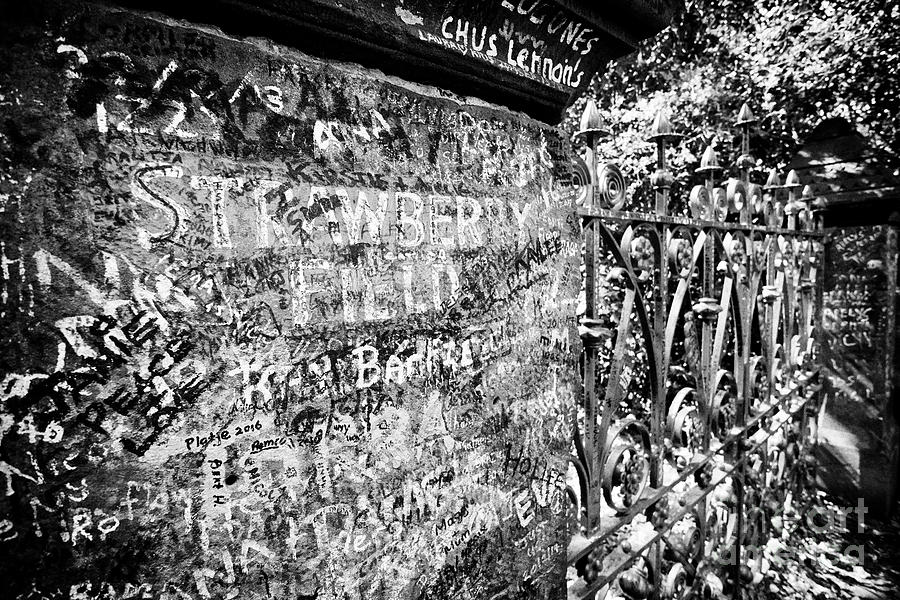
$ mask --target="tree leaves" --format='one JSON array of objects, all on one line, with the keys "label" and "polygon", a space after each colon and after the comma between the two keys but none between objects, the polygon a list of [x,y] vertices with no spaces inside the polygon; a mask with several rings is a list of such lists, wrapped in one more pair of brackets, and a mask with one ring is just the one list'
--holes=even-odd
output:
[{"label": "tree leaves", "polygon": [[[724,165],[733,163],[738,150],[732,124],[741,104],[746,100],[760,116],[759,132],[752,141],[752,152],[769,166],[784,167],[807,134],[823,119],[841,116],[867,130],[873,145],[883,152],[884,161],[900,165],[900,79],[897,75],[900,53],[900,8],[896,3],[868,0],[690,0],[675,18],[672,26],[641,45],[637,53],[613,63],[593,80],[589,94],[594,97],[613,135],[601,148],[605,156],[624,156],[622,168],[632,182],[647,174],[640,169],[652,152],[642,138],[658,107],[668,105],[675,127],[686,135],[687,153],[674,161],[673,170],[692,171],[697,165],[682,159],[701,156],[704,145],[714,138],[719,141]],[[571,110],[566,125],[571,129],[583,106],[579,101]]]}]

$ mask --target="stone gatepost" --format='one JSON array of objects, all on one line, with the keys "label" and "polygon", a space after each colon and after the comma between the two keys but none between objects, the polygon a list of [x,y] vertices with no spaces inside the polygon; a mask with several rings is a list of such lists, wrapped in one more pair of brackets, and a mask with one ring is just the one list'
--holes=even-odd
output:
[{"label": "stone gatepost", "polygon": [[553,126],[599,68],[663,27],[673,12],[669,2],[492,1],[266,2],[24,2],[4,8],[0,39],[0,265],[0,562],[9,598],[278,598],[548,598],[564,596],[568,457],[580,384],[575,316],[581,280],[579,225],[574,215],[568,138]]}]

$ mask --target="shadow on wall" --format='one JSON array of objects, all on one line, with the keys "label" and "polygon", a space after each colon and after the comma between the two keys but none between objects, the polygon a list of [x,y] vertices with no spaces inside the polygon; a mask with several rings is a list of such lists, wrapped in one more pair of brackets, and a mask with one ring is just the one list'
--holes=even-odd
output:
[{"label": "shadow on wall", "polygon": [[889,518],[895,510],[896,491],[898,474],[891,466],[897,464],[896,456],[898,448],[896,443],[887,451],[859,449],[862,445],[853,434],[845,430],[841,441],[837,444],[832,436],[827,442],[820,442],[815,448],[814,454],[817,462],[817,485],[831,494],[845,499],[851,506],[861,495],[872,516],[879,518]]}]

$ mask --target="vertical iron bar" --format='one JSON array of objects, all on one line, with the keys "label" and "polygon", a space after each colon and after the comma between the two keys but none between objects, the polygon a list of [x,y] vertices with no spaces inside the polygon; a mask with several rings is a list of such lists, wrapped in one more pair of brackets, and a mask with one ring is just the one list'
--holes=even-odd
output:
[{"label": "vertical iron bar", "polygon": [[[584,438],[584,450],[588,480],[588,490],[589,496],[586,508],[589,531],[600,527],[599,513],[600,467],[597,463],[597,419],[596,376],[597,348],[591,339],[584,338],[584,368],[583,377],[585,409]],[[585,321],[596,319],[595,300],[596,232],[597,222],[586,217],[584,226],[585,254],[584,258],[585,270]]]},{"label": "vertical iron bar", "polygon": [[[595,281],[597,250],[597,228],[600,224],[589,216],[584,222],[585,256],[585,313],[581,325],[585,361],[583,379],[585,407],[584,442],[585,468],[588,476],[586,507],[589,532],[596,530],[600,525],[600,501],[602,458],[602,432],[598,431],[598,410],[596,392],[596,375],[598,338],[596,334]],[[597,144],[600,136],[606,133],[601,127],[599,112],[593,100],[588,100],[581,121],[581,128],[577,135],[584,138],[587,144],[586,161],[589,177],[586,206],[594,207],[598,190],[597,157]]]},{"label": "vertical iron bar", "polygon": [[[751,331],[754,300],[750,286],[755,279],[755,254],[751,232],[748,246],[745,238],[746,257],[746,278],[743,285],[739,282],[737,287],[739,299],[738,305],[741,329],[740,352],[735,353],[735,371],[741,370],[740,384],[737,390],[735,424],[742,431],[736,442],[733,457],[737,463],[743,458],[743,447],[747,438],[745,427],[748,407],[750,403],[750,359],[752,335]],[[743,200],[740,218],[743,225],[751,225],[751,211],[749,194],[750,186],[750,169],[754,163],[750,150],[750,126],[754,119],[749,107],[744,103],[738,116],[738,125],[742,128],[741,147],[741,154],[738,161],[743,189],[746,195]],[[741,585],[740,572],[744,524],[745,485],[747,481],[746,470],[750,467],[744,462],[740,462],[740,467],[735,474],[736,483],[735,487],[737,520],[735,547],[736,569],[733,575],[735,583],[734,598],[739,597]]]}]

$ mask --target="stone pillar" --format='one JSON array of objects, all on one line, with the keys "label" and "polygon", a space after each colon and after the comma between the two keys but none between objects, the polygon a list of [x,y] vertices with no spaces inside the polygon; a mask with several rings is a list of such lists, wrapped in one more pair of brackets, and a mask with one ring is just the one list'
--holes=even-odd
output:
[{"label": "stone pillar", "polygon": [[896,373],[895,363],[898,248],[896,227],[887,225],[836,227],[830,230],[825,262],[826,276],[823,309],[823,339],[826,378],[825,401],[819,423],[818,469],[820,485],[832,493],[855,499],[862,498],[873,514],[884,516],[892,512],[896,498],[900,444],[900,431],[897,424]]},{"label": "stone pillar", "polygon": [[607,19],[577,2],[313,2],[163,2],[150,14],[140,4],[30,2],[6,8],[0,32],[0,236],[2,259],[0,299],[0,561],[9,598],[335,598],[563,597],[567,538],[565,477],[579,384],[575,311],[580,282],[579,228],[568,189],[570,142],[551,125],[604,61],[659,28],[671,10],[664,3],[610,3],[620,19]]}]

